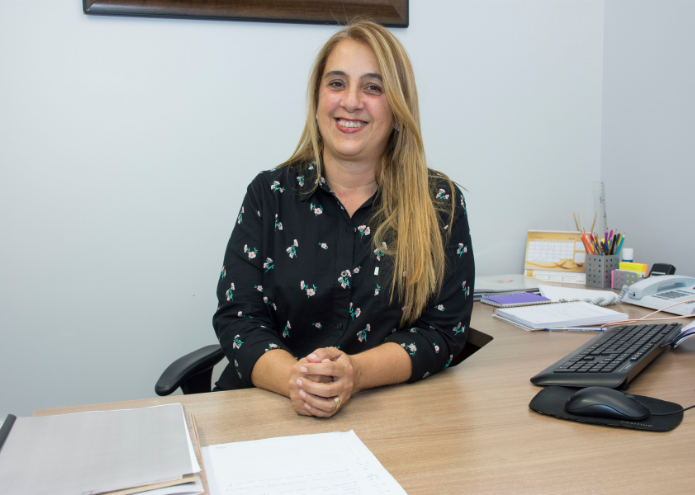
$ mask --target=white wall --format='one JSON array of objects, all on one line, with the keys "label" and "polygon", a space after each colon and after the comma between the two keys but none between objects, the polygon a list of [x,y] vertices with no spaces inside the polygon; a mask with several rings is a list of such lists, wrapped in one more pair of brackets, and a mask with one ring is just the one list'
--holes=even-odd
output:
[{"label": "white wall", "polygon": [[695,2],[688,0],[608,0],[605,6],[605,40],[603,102],[602,159],[601,175],[605,183],[608,220],[611,228],[617,228],[626,233],[625,245],[635,249],[635,260],[646,263],[667,262],[675,265],[679,274],[695,276],[695,231],[692,220],[695,196]]},{"label": "white wall", "polygon": [[[210,322],[216,303],[214,293],[223,252],[247,183],[262,169],[271,168],[289,156],[299,136],[303,119],[305,85],[311,60],[335,27],[278,24],[87,17],[76,0],[1,0],[0,15],[0,417],[9,412],[27,416],[35,409],[154,396],[153,385],[166,365],[185,352],[216,341]],[[532,228],[572,229],[571,212],[592,209],[592,182],[600,177],[603,0],[449,0],[411,0],[410,28],[394,30],[411,54],[418,78],[429,163],[466,187],[479,274],[521,272],[526,230]]]}]

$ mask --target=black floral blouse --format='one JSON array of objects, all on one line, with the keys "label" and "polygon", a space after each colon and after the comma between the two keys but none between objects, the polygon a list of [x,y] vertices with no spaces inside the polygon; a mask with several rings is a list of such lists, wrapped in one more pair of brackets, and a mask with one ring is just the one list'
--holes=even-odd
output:
[{"label": "black floral blouse", "polygon": [[[249,186],[227,248],[217,290],[219,306],[213,318],[213,326],[230,363],[217,383],[218,389],[252,388],[251,374],[256,361],[264,353],[273,349],[284,349],[297,358],[304,357],[318,348],[334,346],[352,356],[386,342],[394,342],[405,348],[412,360],[411,382],[424,378],[449,366],[465,344],[473,303],[474,261],[464,199],[457,187],[454,192],[457,205],[447,249],[447,274],[439,297],[428,305],[414,325],[399,329],[402,308],[395,297],[390,305],[391,262],[382,250],[372,248],[370,218],[375,197],[370,198],[350,217],[323,177],[318,179],[319,187],[311,194],[311,188],[317,180],[313,164],[280,168],[260,173]],[[443,180],[436,197],[446,202],[452,193]],[[449,229],[448,216],[442,215],[442,230]]]}]

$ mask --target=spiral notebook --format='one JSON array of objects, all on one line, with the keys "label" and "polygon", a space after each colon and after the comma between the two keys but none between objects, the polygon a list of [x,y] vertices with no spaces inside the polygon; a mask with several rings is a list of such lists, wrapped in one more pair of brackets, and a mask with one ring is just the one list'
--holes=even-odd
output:
[{"label": "spiral notebook", "polygon": [[493,317],[501,320],[528,331],[559,329],[568,327],[593,326],[599,326],[628,319],[629,315],[603,307],[594,305],[583,301],[577,302],[553,303],[497,309]]},{"label": "spiral notebook", "polygon": [[532,293],[521,292],[519,293],[498,295],[485,297],[481,298],[481,302],[490,305],[500,307],[505,307],[525,305],[531,305],[551,302],[551,300],[543,296]]}]

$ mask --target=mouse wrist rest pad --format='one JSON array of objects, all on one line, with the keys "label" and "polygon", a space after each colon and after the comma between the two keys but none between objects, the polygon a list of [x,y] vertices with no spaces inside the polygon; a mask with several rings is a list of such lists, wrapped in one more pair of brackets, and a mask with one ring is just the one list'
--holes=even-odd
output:
[{"label": "mouse wrist rest pad", "polygon": [[[553,416],[561,419],[585,423],[659,432],[673,431],[681,422],[683,417],[683,412],[678,413],[667,416],[648,416],[645,420],[634,421],[580,416],[568,413],[565,409],[565,403],[579,389],[567,387],[549,386],[540,391],[532,400],[529,407],[538,413]],[[636,399],[654,413],[666,413],[683,409],[678,404],[644,396],[633,395]]]}]

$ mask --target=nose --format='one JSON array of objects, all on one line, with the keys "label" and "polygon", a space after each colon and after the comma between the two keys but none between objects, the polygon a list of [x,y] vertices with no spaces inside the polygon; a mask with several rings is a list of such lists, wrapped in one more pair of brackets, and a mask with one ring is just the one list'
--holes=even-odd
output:
[{"label": "nose", "polygon": [[358,85],[351,85],[343,94],[343,98],[342,105],[348,113],[353,113],[361,108],[362,104],[361,92]]}]

